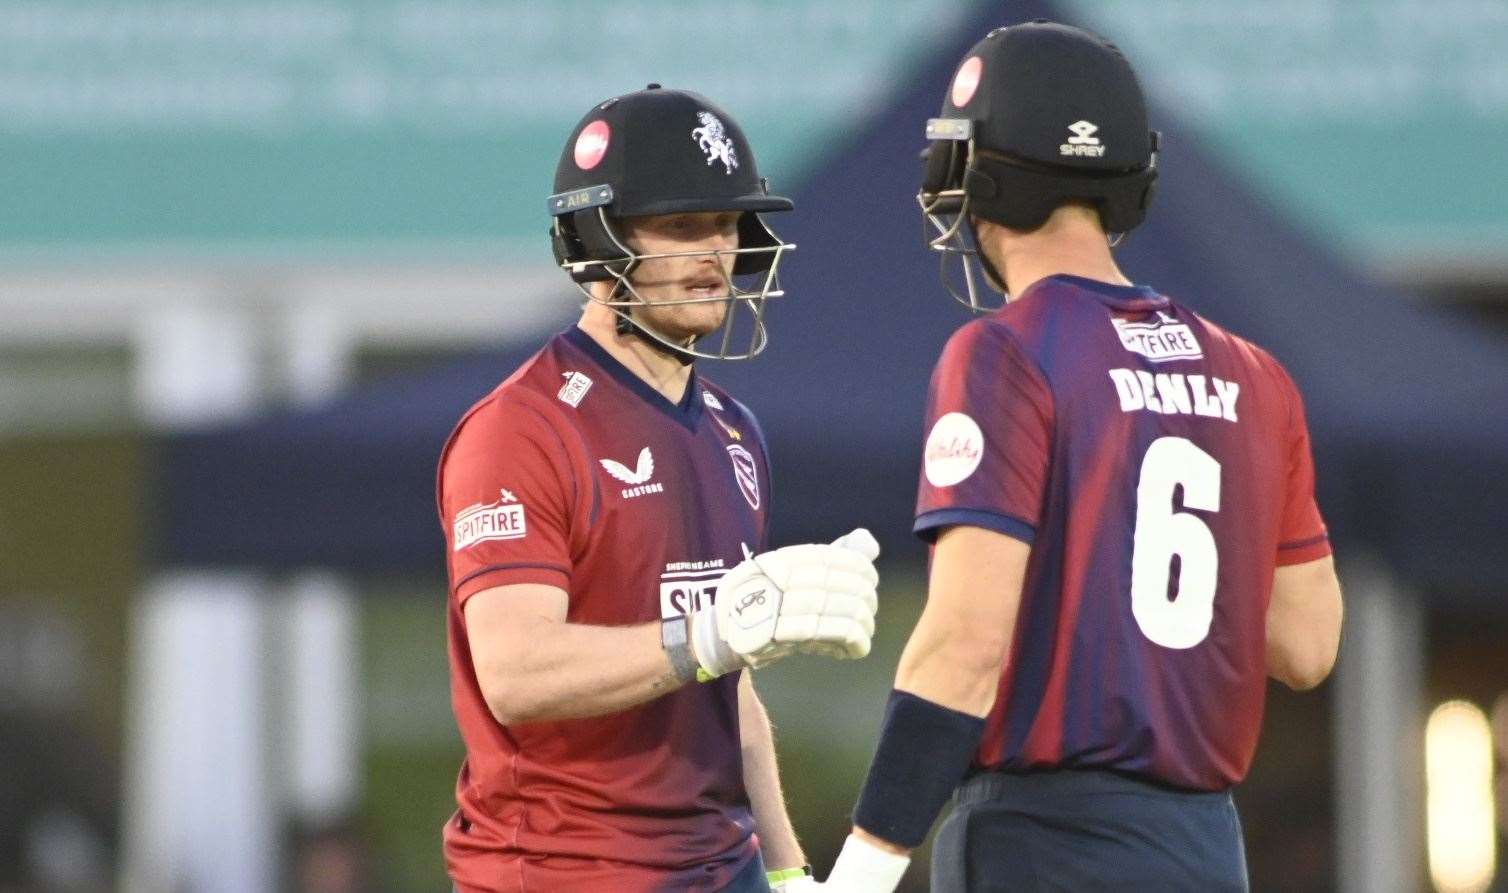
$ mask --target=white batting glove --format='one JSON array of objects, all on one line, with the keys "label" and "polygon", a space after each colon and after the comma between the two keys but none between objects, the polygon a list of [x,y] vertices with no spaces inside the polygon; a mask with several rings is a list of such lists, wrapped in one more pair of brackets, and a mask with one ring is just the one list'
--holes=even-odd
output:
[{"label": "white batting glove", "polygon": [[857,551],[872,562],[880,555],[880,546],[868,529],[860,527],[836,539],[831,545],[842,547]]},{"label": "white batting glove", "polygon": [[[872,563],[880,554],[880,545],[866,528],[857,528],[837,539],[830,545],[855,551]],[[866,656],[870,649],[867,638],[862,653],[855,654],[839,645],[820,639],[815,639],[795,645],[795,650],[799,652],[838,659],[857,659]],[[877,606],[877,599],[871,599],[875,607],[871,612],[868,628],[871,638],[874,626],[873,616]]]},{"label": "white batting glove", "polygon": [[860,528],[829,544],[806,544],[784,547],[745,559],[718,581],[715,605],[695,612],[689,621],[693,649],[705,676],[714,677],[746,667],[759,668],[798,650],[843,659],[860,659],[869,653],[877,604],[877,573],[872,565],[879,547],[867,530]]},{"label": "white batting glove", "polygon": [[850,833],[822,888],[825,893],[893,893],[909,866],[910,857],[883,850]]}]

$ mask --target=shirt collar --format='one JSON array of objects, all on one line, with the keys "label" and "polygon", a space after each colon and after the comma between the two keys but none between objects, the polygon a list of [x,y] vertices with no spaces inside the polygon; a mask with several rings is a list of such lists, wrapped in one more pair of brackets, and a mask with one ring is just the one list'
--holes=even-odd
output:
[{"label": "shirt collar", "polygon": [[680,403],[674,403],[643,379],[625,366],[592,337],[578,326],[573,325],[560,334],[563,340],[584,354],[600,369],[654,408],[691,430],[695,430],[704,409],[700,383],[695,368],[691,369],[685,392]]},{"label": "shirt collar", "polygon": [[1067,286],[1089,293],[1104,303],[1116,309],[1134,312],[1143,312],[1167,308],[1170,303],[1169,299],[1148,286],[1140,285],[1124,286],[1068,274],[1056,274],[1044,278],[1034,283],[1022,293],[1023,298],[1042,288],[1054,285]]}]

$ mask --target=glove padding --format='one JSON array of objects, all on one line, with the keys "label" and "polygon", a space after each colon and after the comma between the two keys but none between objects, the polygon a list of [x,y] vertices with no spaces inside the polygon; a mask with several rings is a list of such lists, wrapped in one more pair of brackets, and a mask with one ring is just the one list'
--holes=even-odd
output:
[{"label": "glove padding", "polygon": [[850,833],[821,890],[825,893],[892,893],[899,884],[910,863],[910,857],[883,850]]},{"label": "glove padding", "polygon": [[880,549],[869,531],[859,528],[830,544],[807,544],[784,547],[746,559],[718,581],[715,605],[692,614],[691,637],[697,659],[707,675],[717,676],[745,667],[758,668],[797,651],[844,659],[859,659],[869,654],[877,604],[877,573],[872,565]]}]

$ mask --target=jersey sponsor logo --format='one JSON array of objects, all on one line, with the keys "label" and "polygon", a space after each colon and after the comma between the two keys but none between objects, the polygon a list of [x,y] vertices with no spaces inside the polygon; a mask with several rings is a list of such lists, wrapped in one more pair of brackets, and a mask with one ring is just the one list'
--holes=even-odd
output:
[{"label": "jersey sponsor logo", "polygon": [[703,391],[702,396],[704,404],[711,409],[718,411],[724,411],[725,407],[717,396],[711,392]]},{"label": "jersey sponsor logo", "polygon": [[626,499],[664,491],[664,483],[652,482],[655,466],[651,450],[646,446],[639,453],[636,466],[633,470],[614,460],[608,459],[599,460],[602,467],[614,478],[623,483],[633,485],[621,491],[622,497]]},{"label": "jersey sponsor logo", "polygon": [[668,619],[712,606],[715,602],[718,582],[727,570],[721,558],[707,561],[669,563],[662,575],[660,586],[660,606],[662,619]]},{"label": "jersey sponsor logo", "polygon": [[459,551],[482,542],[525,538],[527,532],[525,508],[510,491],[501,488],[499,500],[491,503],[479,503],[461,510],[454,519],[452,535],[453,551]]},{"label": "jersey sponsor logo", "polygon": [[706,111],[700,111],[696,114],[701,125],[691,130],[691,135],[700,150],[707,155],[707,165],[720,161],[729,175],[738,167],[735,144],[731,138],[727,136],[723,122],[715,115]]},{"label": "jersey sponsor logo", "polygon": [[574,408],[578,407],[593,384],[592,379],[578,371],[562,372],[565,382],[557,394],[558,399]]},{"label": "jersey sponsor logo", "polygon": [[1122,412],[1147,411],[1163,414],[1193,415],[1238,422],[1236,406],[1240,391],[1239,383],[1205,375],[1173,373],[1157,373],[1121,368],[1107,370],[1115,388]]},{"label": "jersey sponsor logo", "polygon": [[924,468],[927,479],[934,487],[954,486],[971,476],[981,462],[984,443],[983,433],[977,423],[968,415],[960,412],[948,412],[937,420],[927,438],[924,455]]},{"label": "jersey sponsor logo", "polygon": [[1098,126],[1086,120],[1078,120],[1067,127],[1071,134],[1060,147],[1061,156],[1080,157],[1102,157],[1106,150],[1099,138],[1093,135],[1099,130]]},{"label": "jersey sponsor logo", "polygon": [[744,497],[752,509],[757,511],[760,506],[760,497],[757,464],[751,453],[740,444],[729,444],[726,448],[732,464],[735,478]]},{"label": "jersey sponsor logo", "polygon": [[1155,362],[1203,358],[1202,350],[1188,325],[1161,311],[1156,312],[1157,321],[1145,322],[1135,322],[1112,318],[1112,322],[1124,348]]}]

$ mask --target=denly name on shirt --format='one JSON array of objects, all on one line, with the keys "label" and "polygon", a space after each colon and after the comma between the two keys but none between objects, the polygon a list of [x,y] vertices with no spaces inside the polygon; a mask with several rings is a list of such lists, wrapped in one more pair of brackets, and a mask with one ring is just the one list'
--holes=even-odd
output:
[{"label": "denly name on shirt", "polygon": [[1240,390],[1239,383],[1201,374],[1157,373],[1121,368],[1107,370],[1116,390],[1122,412],[1147,411],[1163,414],[1193,415],[1223,419],[1232,422],[1238,421],[1236,406]]}]

